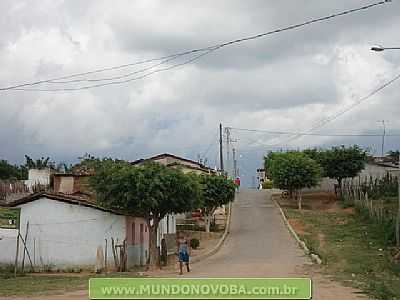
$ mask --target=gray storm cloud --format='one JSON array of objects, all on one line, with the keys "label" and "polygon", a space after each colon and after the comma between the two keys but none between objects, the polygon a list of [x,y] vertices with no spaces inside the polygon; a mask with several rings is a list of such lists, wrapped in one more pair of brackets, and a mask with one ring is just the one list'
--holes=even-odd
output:
[{"label": "gray storm cloud", "polygon": [[[217,125],[221,122],[226,126],[280,130],[306,130],[320,120],[353,103],[383,82],[400,73],[400,52],[373,53],[368,49],[375,43],[399,47],[400,5],[397,0],[389,4],[366,11],[219,50],[190,65],[126,84],[82,91],[49,93],[8,91],[0,93],[0,158],[20,163],[25,153],[33,155],[49,155],[56,160],[74,160],[85,152],[131,159],[146,155],[168,151],[194,158],[199,154],[207,156],[209,162],[215,165]],[[38,2],[6,0],[0,3],[2,14],[0,21],[0,86],[58,76],[160,56],[198,47],[202,47],[296,23],[362,5],[357,1],[217,1],[118,1],[118,5],[109,1],[42,1]],[[325,127],[320,132],[380,132],[378,120],[388,120],[389,131],[395,133],[399,127],[398,84],[395,84]],[[240,139],[235,146],[243,153],[240,164],[249,179],[264,152],[273,144],[284,142],[284,138],[232,132]],[[279,147],[304,147],[342,143],[348,144],[357,143],[377,148],[378,141],[367,139],[341,139],[305,137]],[[398,147],[399,143],[393,139],[388,142],[388,147]]]}]

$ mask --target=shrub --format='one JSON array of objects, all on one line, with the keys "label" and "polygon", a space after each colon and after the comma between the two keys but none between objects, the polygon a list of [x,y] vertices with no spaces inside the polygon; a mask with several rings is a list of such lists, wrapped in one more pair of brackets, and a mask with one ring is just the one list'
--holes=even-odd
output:
[{"label": "shrub", "polygon": [[265,189],[272,189],[273,187],[273,181],[269,180],[266,180],[266,181],[262,183],[262,188]]},{"label": "shrub", "polygon": [[205,227],[197,224],[177,224],[176,226],[178,231],[205,231]]},{"label": "shrub", "polygon": [[200,246],[200,242],[199,239],[195,238],[192,238],[190,241],[190,246],[192,249],[196,249]]}]

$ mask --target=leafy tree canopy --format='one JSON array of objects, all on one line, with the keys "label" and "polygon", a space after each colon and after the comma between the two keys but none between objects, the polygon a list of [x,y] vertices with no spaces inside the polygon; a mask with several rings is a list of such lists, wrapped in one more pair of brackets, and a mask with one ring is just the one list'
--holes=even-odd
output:
[{"label": "leafy tree canopy", "polygon": [[303,153],[292,151],[294,152],[276,153],[271,153],[265,158],[266,167],[269,168],[270,175],[274,183],[278,188],[293,191],[300,190],[304,188],[310,188],[318,184],[321,176],[321,167],[317,162]]},{"label": "leafy tree canopy", "polygon": [[235,196],[235,191],[236,187],[234,183],[230,180],[228,180],[225,176],[219,175],[200,175],[200,181],[202,185],[202,206],[207,210],[212,212],[217,208],[229,203],[233,201]]},{"label": "leafy tree canopy", "polygon": [[342,146],[338,147],[334,147],[328,150],[320,151],[318,160],[322,167],[324,171],[324,175],[330,178],[338,180],[340,186],[343,178],[351,178],[356,176],[364,169],[367,158],[366,152],[356,145],[353,146],[349,147]]},{"label": "leafy tree canopy", "polygon": [[181,213],[189,211],[199,205],[200,195],[200,184],[192,177],[186,175],[178,169],[169,168],[158,163],[149,162],[139,166],[133,166],[126,162],[109,159],[104,159],[95,164],[95,175],[89,179],[91,185],[97,193],[98,201],[104,205],[111,208],[124,210],[135,214],[139,213],[145,217],[159,220],[169,213]]},{"label": "leafy tree canopy", "polygon": [[224,176],[220,175],[202,175],[199,177],[202,187],[202,191],[201,195],[202,201],[202,206],[204,213],[205,221],[205,225],[206,233],[210,231],[211,218],[216,209],[234,200],[236,187],[234,183],[230,180]]},{"label": "leafy tree canopy", "polygon": [[7,180],[18,180],[27,179],[27,171],[25,167],[23,166],[12,165],[5,160],[0,160],[0,179]]}]

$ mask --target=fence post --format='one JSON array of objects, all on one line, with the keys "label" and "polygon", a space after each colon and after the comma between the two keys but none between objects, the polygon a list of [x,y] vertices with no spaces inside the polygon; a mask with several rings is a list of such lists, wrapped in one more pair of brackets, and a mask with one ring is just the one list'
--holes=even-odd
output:
[{"label": "fence post", "polygon": [[14,276],[17,277],[18,260],[19,250],[19,246],[20,232],[18,228],[18,233],[16,243],[16,252],[15,259],[14,272]]},{"label": "fence post", "polygon": [[[399,247],[400,247],[400,173],[397,177],[398,185],[398,207],[396,219],[396,246]],[[400,167],[400,154],[399,156],[399,169]]]}]

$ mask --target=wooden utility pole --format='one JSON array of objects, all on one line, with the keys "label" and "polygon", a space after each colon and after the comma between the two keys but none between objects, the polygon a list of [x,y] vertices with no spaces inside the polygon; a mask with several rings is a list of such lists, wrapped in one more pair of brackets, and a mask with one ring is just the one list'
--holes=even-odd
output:
[{"label": "wooden utility pole", "polygon": [[400,151],[399,153],[399,162],[398,164],[399,170],[397,178],[398,182],[398,208],[396,220],[396,246],[399,247],[400,247]]},{"label": "wooden utility pole", "polygon": [[17,277],[18,260],[19,250],[20,233],[20,230],[18,229],[16,244],[16,252],[15,257],[14,272],[14,276]]},{"label": "wooden utility pole", "polygon": [[233,174],[231,172],[230,153],[230,146],[231,140],[230,133],[230,129],[229,127],[225,127],[226,139],[226,163],[225,168],[228,175],[228,176]]},{"label": "wooden utility pole", "polygon": [[384,157],[384,146],[385,142],[386,130],[386,125],[385,120],[382,120],[378,122],[382,122],[383,128],[382,138],[381,151],[381,156]]},{"label": "wooden utility pole", "polygon": [[233,169],[234,174],[234,178],[236,178],[238,176],[237,167],[236,153],[236,149],[234,147],[232,150],[233,164],[234,171]]},{"label": "wooden utility pole", "polygon": [[220,132],[220,142],[219,140],[220,146],[220,150],[219,148],[220,154],[220,169],[222,173],[224,171],[223,156],[223,130],[221,122],[219,126]]},{"label": "wooden utility pole", "polygon": [[[25,259],[26,249],[24,246],[24,249],[22,261],[22,266],[21,271],[23,274],[24,270],[25,264]],[[29,228],[29,220],[26,225],[25,239],[24,240],[26,245],[28,236]]]}]

